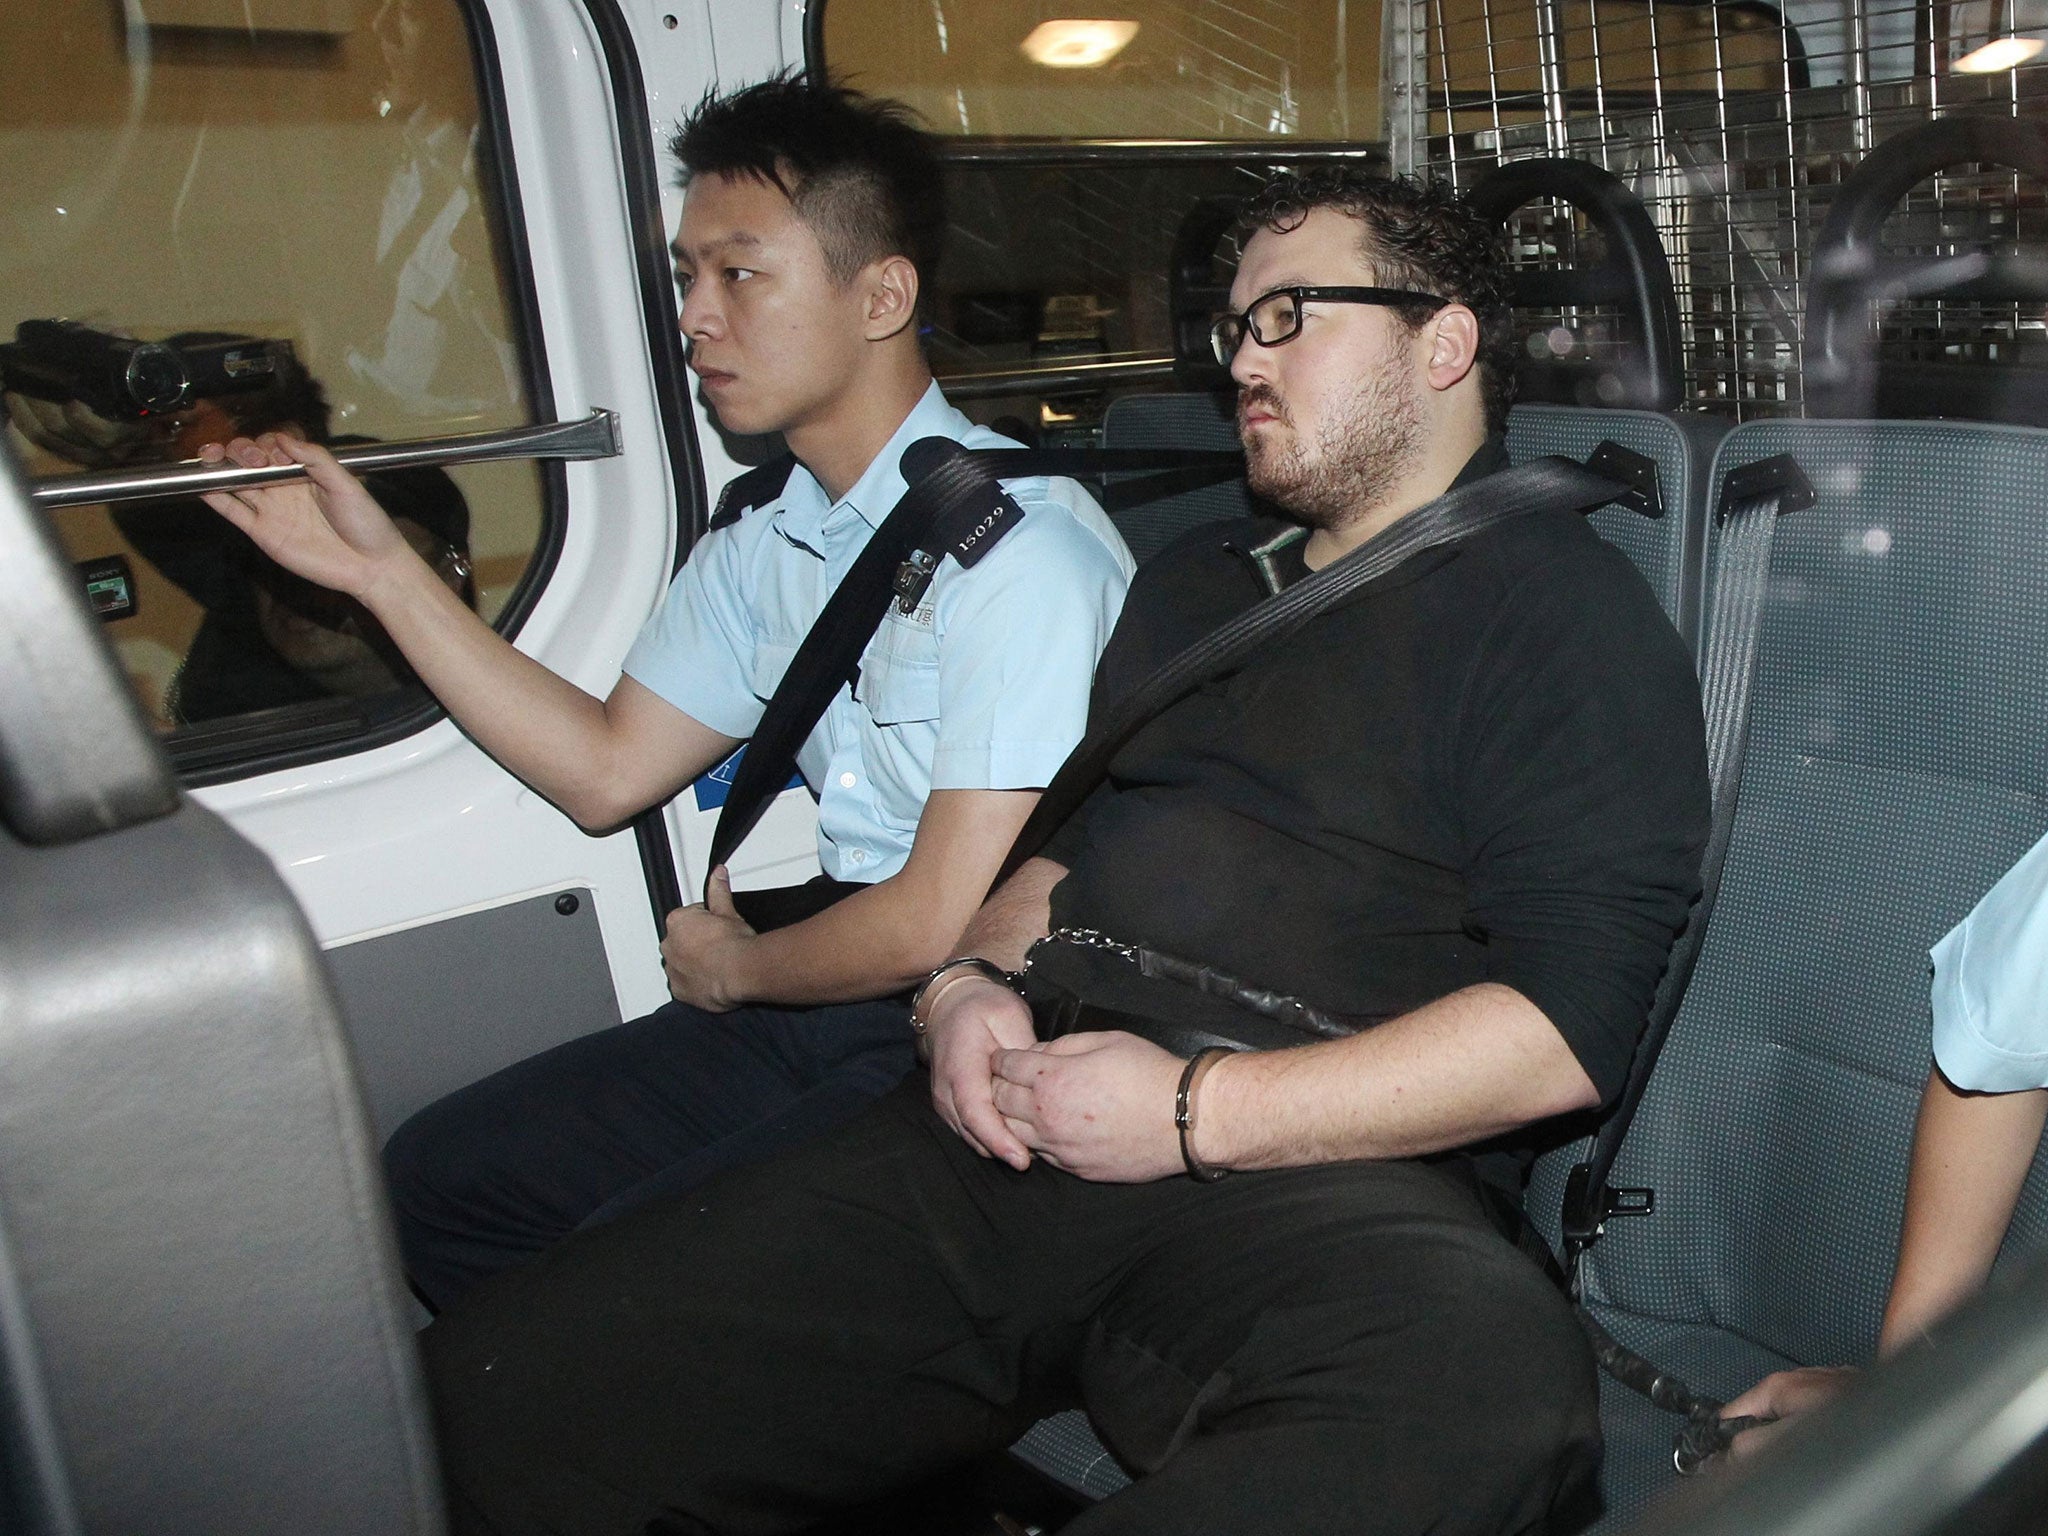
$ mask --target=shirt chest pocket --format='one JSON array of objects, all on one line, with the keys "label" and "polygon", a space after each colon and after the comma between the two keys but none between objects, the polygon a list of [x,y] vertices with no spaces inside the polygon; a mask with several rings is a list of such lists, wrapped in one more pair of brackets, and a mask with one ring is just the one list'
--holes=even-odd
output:
[{"label": "shirt chest pocket", "polygon": [[749,688],[764,703],[773,697],[796,652],[796,644],[766,640],[756,641],[753,653]]},{"label": "shirt chest pocket", "polygon": [[877,724],[886,726],[938,719],[941,695],[937,647],[930,634],[920,632],[896,633],[911,627],[885,624],[862,661],[857,697]]}]

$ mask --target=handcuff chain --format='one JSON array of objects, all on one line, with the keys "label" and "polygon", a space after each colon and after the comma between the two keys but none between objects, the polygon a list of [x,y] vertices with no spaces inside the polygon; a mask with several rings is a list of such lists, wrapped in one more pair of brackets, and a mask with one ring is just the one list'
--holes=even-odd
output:
[{"label": "handcuff chain", "polygon": [[1080,948],[1109,953],[1134,966],[1139,966],[1141,959],[1139,947],[1116,939],[1100,931],[1090,928],[1062,927],[1051,930],[1039,943],[1058,941]]}]

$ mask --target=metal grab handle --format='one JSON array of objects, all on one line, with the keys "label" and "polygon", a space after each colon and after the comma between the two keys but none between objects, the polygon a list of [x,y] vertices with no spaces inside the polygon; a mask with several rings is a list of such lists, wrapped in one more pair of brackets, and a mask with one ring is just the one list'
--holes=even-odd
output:
[{"label": "metal grab handle", "polygon": [[[491,432],[344,447],[334,452],[336,460],[356,474],[383,470],[532,458],[583,460],[613,457],[622,451],[618,415],[600,407],[579,421],[544,423]],[[278,483],[306,477],[307,470],[299,464],[271,467],[206,467],[201,461],[189,460],[175,465],[50,477],[33,483],[31,497],[42,510],[79,505],[127,502]]]}]

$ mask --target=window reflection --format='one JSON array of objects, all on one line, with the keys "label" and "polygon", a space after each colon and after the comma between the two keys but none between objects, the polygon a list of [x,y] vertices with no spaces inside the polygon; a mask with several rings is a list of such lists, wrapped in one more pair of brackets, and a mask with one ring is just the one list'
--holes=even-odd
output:
[{"label": "window reflection", "polygon": [[[70,321],[114,347],[167,343],[196,357],[235,341],[277,349],[294,371],[275,387],[220,390],[216,371],[167,408],[126,409],[90,388],[65,401],[9,380],[7,431],[33,474],[183,458],[223,433],[282,428],[339,444],[489,430],[531,421],[467,25],[457,0],[271,0],[122,8],[96,0],[43,0],[0,10],[0,343],[17,341],[23,322]],[[142,701],[163,730],[340,698],[402,697],[415,682],[368,621],[278,579],[232,528],[193,501],[58,512],[58,535],[79,562],[129,561],[134,613],[107,626]],[[542,478],[533,464],[496,464],[382,475],[371,483],[455,587],[495,620],[526,573],[542,531]]]},{"label": "window reflection", "polygon": [[1105,8],[1018,7],[993,0],[829,0],[824,19],[824,63],[851,86],[909,102],[940,133],[982,136],[1359,140],[1379,138],[1380,0],[1119,0]]}]

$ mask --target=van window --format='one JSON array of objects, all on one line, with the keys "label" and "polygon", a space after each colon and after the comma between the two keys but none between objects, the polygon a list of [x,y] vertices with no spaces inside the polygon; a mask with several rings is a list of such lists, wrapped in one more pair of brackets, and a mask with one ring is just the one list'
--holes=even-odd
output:
[{"label": "van window", "polygon": [[[71,1],[0,7],[0,203],[9,213],[0,259],[0,342],[12,445],[35,477],[183,459],[209,438],[274,427],[343,444],[496,430],[533,421],[532,389],[474,33],[459,0],[160,0],[124,6]],[[314,739],[334,750],[426,716],[429,702],[366,613],[280,573],[202,504],[186,499],[52,512],[144,708],[183,765],[211,776]],[[531,462],[388,471],[371,482],[411,540],[488,621],[517,614],[548,523],[543,476]]]},{"label": "van window", "polygon": [[927,340],[935,370],[956,404],[1013,435],[1048,443],[1091,441],[1106,403],[1118,393],[1174,385],[1176,375],[1168,278],[1177,230],[1205,199],[1240,197],[1266,165],[1336,155],[1380,162],[1380,4],[1346,0],[1144,0],[1077,20],[982,0],[829,0],[812,19],[809,65],[858,88],[907,102],[944,137],[953,228],[931,300]]},{"label": "van window", "polygon": [[983,137],[1178,139],[1182,140],[1373,139],[1379,136],[1380,0],[1122,0],[1080,19],[994,0],[832,0],[823,8],[821,64],[856,88],[905,101],[918,110],[937,133]]}]

